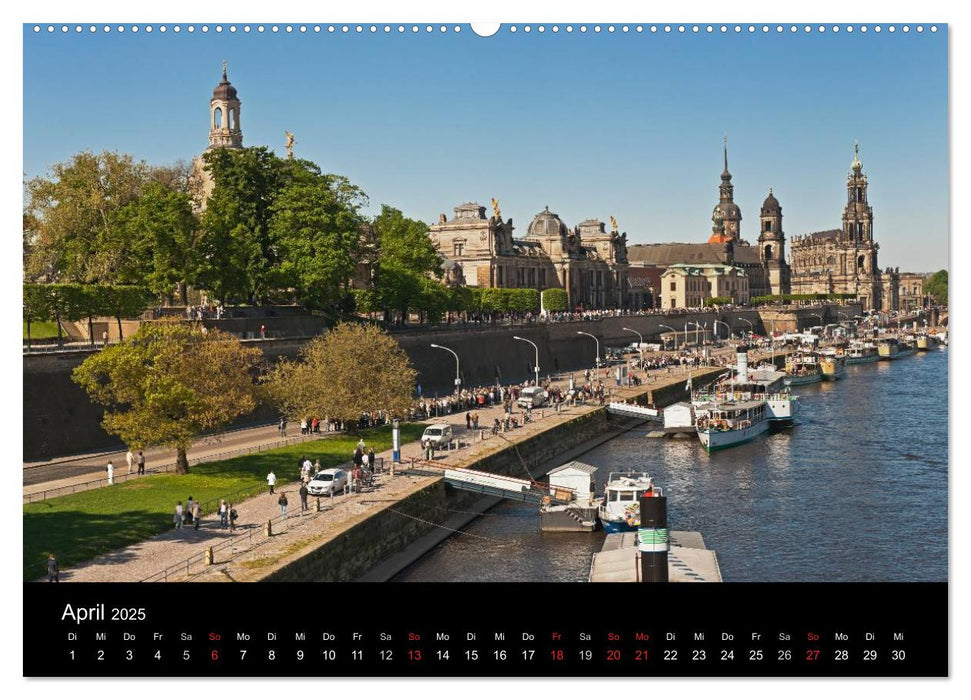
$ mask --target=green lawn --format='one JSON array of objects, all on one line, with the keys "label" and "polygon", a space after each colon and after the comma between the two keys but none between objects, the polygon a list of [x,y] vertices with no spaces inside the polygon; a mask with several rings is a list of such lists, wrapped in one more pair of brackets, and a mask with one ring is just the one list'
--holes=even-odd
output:
[{"label": "green lawn", "polygon": [[[32,340],[44,339],[57,337],[57,326],[56,322],[46,321],[36,321],[31,323],[30,335]],[[27,339],[27,323],[23,321],[23,339]]]},{"label": "green lawn", "polygon": [[[44,575],[48,553],[54,552],[62,569],[93,557],[143,540],[172,527],[172,515],[177,500],[185,502],[190,495],[199,502],[226,497],[243,489],[250,496],[265,488],[265,475],[272,469],[277,475],[279,485],[299,478],[298,461],[303,455],[320,461],[323,467],[335,466],[351,458],[359,436],[339,436],[225,460],[200,464],[192,467],[188,475],[162,474],[107,487],[24,505],[24,546],[23,565],[25,581]],[[390,426],[363,433],[364,440],[378,452],[391,447]],[[402,424],[402,444],[418,439],[425,428],[424,424]]]}]

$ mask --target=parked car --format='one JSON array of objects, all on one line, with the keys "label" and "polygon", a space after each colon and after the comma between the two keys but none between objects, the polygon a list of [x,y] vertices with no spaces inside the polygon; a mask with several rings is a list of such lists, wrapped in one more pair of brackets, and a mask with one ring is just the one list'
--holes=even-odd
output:
[{"label": "parked car", "polygon": [[447,424],[432,424],[427,427],[423,433],[421,440],[422,444],[430,443],[433,447],[441,447],[449,443],[453,438],[453,434],[451,426]]},{"label": "parked car", "polygon": [[531,409],[541,407],[546,403],[548,397],[546,391],[541,387],[527,387],[521,391],[517,403],[519,406]]},{"label": "parked car", "polygon": [[335,468],[323,470],[315,475],[308,485],[308,492],[312,495],[316,496],[325,495],[331,495],[343,491],[348,478],[347,473],[341,469]]}]

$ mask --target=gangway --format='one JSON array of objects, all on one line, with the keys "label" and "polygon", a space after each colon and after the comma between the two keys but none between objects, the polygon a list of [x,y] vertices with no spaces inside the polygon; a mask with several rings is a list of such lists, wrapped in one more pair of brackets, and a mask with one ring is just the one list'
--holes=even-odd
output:
[{"label": "gangway", "polygon": [[657,409],[630,403],[620,402],[610,402],[607,407],[608,413],[646,419],[658,418],[662,413]]},{"label": "gangway", "polygon": [[568,504],[574,500],[574,490],[564,487],[551,487],[549,483],[500,475],[489,472],[458,468],[444,469],[445,483],[455,488],[527,503],[544,504]]}]

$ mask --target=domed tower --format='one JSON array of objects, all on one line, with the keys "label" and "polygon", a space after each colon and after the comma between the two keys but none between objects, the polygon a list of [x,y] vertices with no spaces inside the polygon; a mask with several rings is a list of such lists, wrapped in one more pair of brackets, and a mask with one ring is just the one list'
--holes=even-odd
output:
[{"label": "domed tower", "polygon": [[227,73],[227,62],[223,61],[222,79],[213,91],[213,95],[210,101],[210,119],[209,148],[242,148],[243,140],[240,123],[240,102],[237,96],[237,91],[228,80]]},{"label": "domed tower", "polygon": [[740,238],[740,223],[742,218],[739,207],[733,202],[733,186],[727,162],[727,135],[724,146],[724,169],[721,175],[721,183],[719,187],[719,202],[714,208],[712,217],[713,223],[713,232],[708,243],[724,243],[726,239],[732,239],[737,242],[742,242]]},{"label": "domed tower", "polygon": [[782,294],[789,293],[790,282],[788,265],[785,256],[785,237],[782,226],[782,213],[781,206],[770,188],[768,195],[762,205],[760,212],[759,259],[768,270],[768,279],[772,294]]},{"label": "domed tower", "polygon": [[846,241],[852,244],[869,244],[873,241],[872,233],[873,213],[867,199],[867,191],[868,185],[867,176],[862,173],[862,164],[859,158],[859,144],[855,144],[854,158],[847,180],[847,202],[843,214],[843,234]]}]

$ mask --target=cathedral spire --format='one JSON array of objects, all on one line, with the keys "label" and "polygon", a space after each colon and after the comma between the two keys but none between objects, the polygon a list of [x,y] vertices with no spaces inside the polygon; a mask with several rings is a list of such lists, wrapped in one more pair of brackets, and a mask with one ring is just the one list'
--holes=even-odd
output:
[{"label": "cathedral spire", "polygon": [[859,157],[859,144],[857,140],[854,146],[854,159],[851,166],[854,171],[858,171],[862,169],[862,164]]},{"label": "cathedral spire", "polygon": [[724,136],[724,168],[723,175],[730,175],[728,168],[727,151],[727,132]]}]

